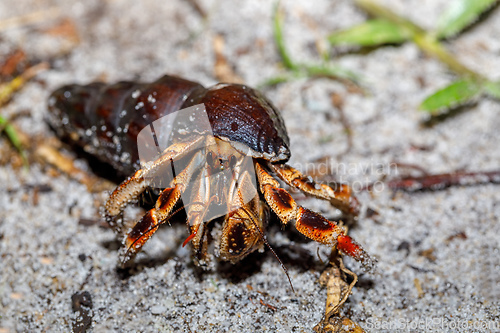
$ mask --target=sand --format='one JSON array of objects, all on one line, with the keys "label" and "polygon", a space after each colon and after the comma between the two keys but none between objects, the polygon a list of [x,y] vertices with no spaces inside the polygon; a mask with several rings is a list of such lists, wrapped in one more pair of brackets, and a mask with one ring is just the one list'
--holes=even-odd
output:
[{"label": "sand", "polygon": [[[336,81],[300,79],[263,90],[282,113],[290,136],[292,156],[290,164],[304,171],[319,159],[327,160],[338,178],[358,189],[377,180],[378,187],[370,193],[357,191],[363,214],[349,232],[378,262],[376,269],[366,273],[358,262],[346,258],[346,264],[360,279],[342,312],[370,332],[453,332],[500,331],[500,185],[457,186],[437,191],[407,193],[388,190],[385,180],[415,172],[394,163],[416,164],[431,173],[499,170],[500,158],[500,103],[483,97],[454,116],[429,128],[421,125],[427,116],[417,106],[427,95],[456,78],[443,64],[422,54],[414,44],[382,47],[366,54],[352,53],[335,58],[335,63],[360,75],[367,93],[361,94]],[[267,230],[268,239],[286,266],[296,292],[292,292],[282,268],[269,250],[254,254],[236,265],[222,264],[207,273],[194,266],[188,247],[180,246],[188,234],[183,225],[164,226],[146,246],[134,270],[117,271],[118,246],[113,231],[97,223],[81,223],[100,220],[99,206],[105,201],[106,193],[90,193],[82,183],[34,161],[28,171],[5,162],[0,169],[0,332],[56,332],[83,331],[86,324],[92,332],[310,332],[323,316],[326,291],[317,281],[325,266],[316,252],[325,260],[329,249],[304,238],[290,226],[282,229],[276,221]],[[219,34],[225,41],[223,53],[232,69],[250,86],[258,86],[263,80],[284,73],[272,37],[272,3],[266,1],[238,2],[224,1],[199,1],[206,18],[190,3],[178,0],[169,2],[117,0],[101,1],[5,0],[0,3],[0,21],[42,10],[42,22],[4,28],[0,33],[0,59],[21,47],[32,61],[50,61],[50,68],[28,83],[1,111],[3,117],[18,115],[12,123],[38,141],[55,136],[46,123],[48,95],[61,84],[129,79],[154,80],[167,72],[209,85],[218,82],[213,73],[215,59],[213,40]],[[332,31],[364,21],[366,15],[349,1],[321,1],[283,1],[286,42],[295,60],[306,62],[320,61],[314,44]],[[494,80],[500,78],[500,19],[496,9],[481,22],[445,44],[466,65]],[[383,3],[431,30],[448,1],[405,1],[387,0]],[[339,110],[331,105],[330,94],[335,93],[343,100],[343,112],[352,130],[352,148],[342,125]],[[74,24],[80,41],[51,30],[63,16]],[[337,213],[331,206],[299,195],[301,204],[332,217]],[[88,170],[87,162],[64,147],[79,167]],[[10,149],[4,136],[0,140],[2,154]]]}]

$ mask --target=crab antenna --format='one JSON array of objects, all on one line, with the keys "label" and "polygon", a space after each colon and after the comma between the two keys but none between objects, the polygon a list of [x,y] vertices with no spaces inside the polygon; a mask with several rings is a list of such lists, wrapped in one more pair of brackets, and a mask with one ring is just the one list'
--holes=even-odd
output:
[{"label": "crab antenna", "polygon": [[278,261],[284,271],[286,275],[292,290],[295,294],[295,291],[286,267],[274,250],[268,242],[264,234],[260,228],[254,220],[252,216],[246,208],[247,207],[242,207],[247,214],[254,225],[257,229],[266,246],[268,247]]}]

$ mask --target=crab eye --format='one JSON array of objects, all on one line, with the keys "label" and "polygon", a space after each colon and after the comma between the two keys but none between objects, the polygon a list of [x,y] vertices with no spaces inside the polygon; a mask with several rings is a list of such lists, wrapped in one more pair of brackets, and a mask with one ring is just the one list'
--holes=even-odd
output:
[{"label": "crab eye", "polygon": [[212,167],[213,167],[214,161],[213,153],[212,152],[208,152],[206,158],[207,164]]},{"label": "crab eye", "polygon": [[233,169],[235,166],[237,162],[237,158],[233,155],[230,157],[229,164],[229,168]]}]

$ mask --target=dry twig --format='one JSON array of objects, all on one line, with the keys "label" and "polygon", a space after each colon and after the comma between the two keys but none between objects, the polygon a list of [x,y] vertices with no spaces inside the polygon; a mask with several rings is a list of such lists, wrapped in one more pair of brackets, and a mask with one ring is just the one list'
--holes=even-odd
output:
[{"label": "dry twig", "polygon": [[[330,267],[321,274],[320,283],[326,285],[327,291],[326,307],[324,319],[314,327],[314,331],[318,333],[345,333],[350,332],[361,333],[365,332],[359,325],[348,318],[340,315],[340,309],[347,299],[357,281],[357,275],[345,267],[337,249],[334,249],[331,256]],[[353,281],[348,285],[345,281],[345,275],[353,276]]]},{"label": "dry twig", "polygon": [[0,21],[0,32],[11,28],[27,26],[28,25],[38,23],[56,18],[56,17],[60,16],[61,12],[60,8],[56,7],[46,9],[19,16],[6,19]]}]

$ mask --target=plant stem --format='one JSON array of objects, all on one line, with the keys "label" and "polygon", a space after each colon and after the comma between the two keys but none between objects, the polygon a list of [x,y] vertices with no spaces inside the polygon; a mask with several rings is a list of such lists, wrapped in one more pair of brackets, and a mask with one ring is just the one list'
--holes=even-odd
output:
[{"label": "plant stem", "polygon": [[486,81],[486,79],[476,72],[459,62],[434,36],[419,26],[407,19],[398,15],[386,7],[382,6],[371,0],[354,0],[356,4],[370,15],[384,19],[394,23],[408,30],[410,33],[415,44],[424,52],[429,55],[438,59],[445,64],[451,69],[461,75],[478,81]]},{"label": "plant stem", "polygon": [[441,43],[428,33],[423,33],[421,34],[417,34],[413,36],[413,40],[422,51],[431,56],[438,58],[442,62],[446,64],[449,68],[461,75],[479,81],[487,81],[479,73],[475,72],[467,67],[461,63],[448,51],[445,48]]},{"label": "plant stem", "polygon": [[389,9],[374,2],[370,0],[354,0],[357,6],[361,8],[371,15],[377,17],[382,18],[388,21],[392,22],[409,30],[413,34],[419,33],[423,33],[426,31],[420,27],[409,20],[405,18],[400,16]]}]

